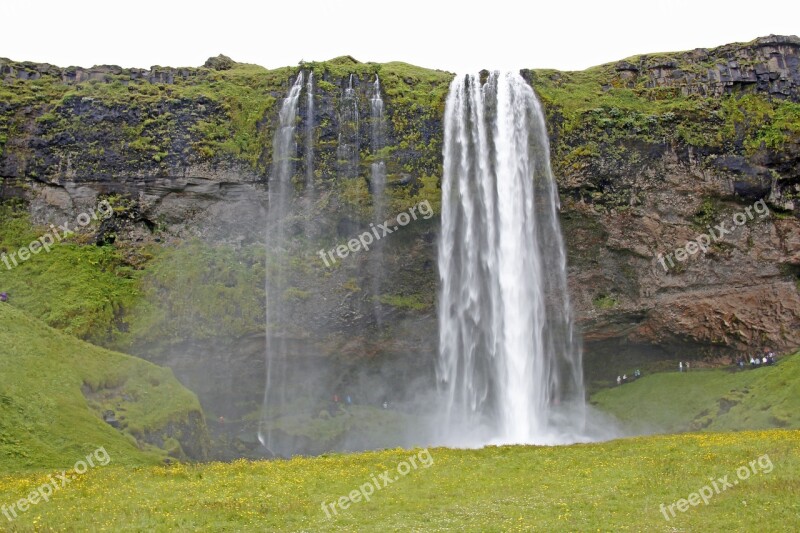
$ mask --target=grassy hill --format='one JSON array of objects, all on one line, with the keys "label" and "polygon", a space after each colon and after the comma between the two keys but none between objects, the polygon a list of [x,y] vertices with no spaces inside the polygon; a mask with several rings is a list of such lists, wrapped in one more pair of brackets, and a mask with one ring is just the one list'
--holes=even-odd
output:
[{"label": "grassy hill", "polygon": [[[202,455],[207,436],[201,409],[195,395],[180,385],[171,371],[132,357],[97,347],[53,329],[6,303],[0,305],[0,472],[68,467],[97,448],[104,447],[116,465],[156,464],[169,453],[177,457]],[[116,430],[102,420],[105,410],[113,410],[122,425]]]},{"label": "grassy hill", "polygon": [[[0,529],[62,531],[482,531],[793,531],[800,519],[800,431],[774,431],[645,437],[601,443],[558,447],[491,447],[479,450],[396,450],[273,461],[178,465],[125,469],[113,464],[93,469],[10,523],[0,514]],[[47,473],[28,475],[0,475],[0,504],[18,501],[47,480]],[[707,505],[692,495],[724,476],[732,486],[718,485],[720,491],[707,498]],[[695,501],[696,505],[675,503],[683,499]],[[329,504],[337,501],[334,514]],[[375,491],[373,479],[382,487]]]},{"label": "grassy hill", "polygon": [[718,431],[775,428],[800,428],[800,353],[780,360],[777,365],[739,371],[723,370],[694,370],[686,373],[672,372],[649,375],[631,383],[598,392],[592,398],[592,403],[601,409],[614,415],[635,432],[676,432],[696,430]]}]

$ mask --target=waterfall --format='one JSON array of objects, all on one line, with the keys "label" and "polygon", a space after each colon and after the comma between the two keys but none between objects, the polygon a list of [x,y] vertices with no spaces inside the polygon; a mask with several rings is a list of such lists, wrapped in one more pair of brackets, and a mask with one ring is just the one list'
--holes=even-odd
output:
[{"label": "waterfall", "polygon": [[442,186],[442,227],[438,253],[441,287],[439,306],[440,342],[436,376],[445,395],[446,427],[453,444],[520,443],[557,443],[581,440],[584,423],[584,393],[580,343],[573,323],[566,281],[566,258],[558,218],[558,194],[549,159],[549,143],[541,107],[531,87],[516,73],[492,73],[483,85],[478,76],[459,76],[452,82],[446,103],[445,118],[444,172]]},{"label": "waterfall", "polygon": [[274,272],[267,268],[266,285],[266,383],[258,436],[262,445],[272,452],[277,452],[270,427],[267,422],[275,408],[285,404],[286,384],[285,377],[288,351],[286,342],[276,324],[286,317],[281,300],[286,288],[286,268],[285,263],[288,259],[288,239],[286,222],[291,210],[294,196],[291,180],[295,171],[294,159],[297,153],[295,134],[299,98],[303,83],[302,71],[297,77],[279,111],[279,119],[273,140],[273,159],[269,182],[268,209],[265,233],[266,237],[265,248],[268,257],[267,266],[270,266],[269,255],[276,253]]},{"label": "waterfall", "polygon": [[273,140],[273,154],[272,171],[269,182],[269,197],[271,217],[272,221],[280,224],[285,216],[291,197],[291,181],[294,171],[294,165],[293,161],[297,151],[295,135],[299,96],[303,85],[303,76],[301,71],[297,77],[281,107],[279,114],[279,121]]},{"label": "waterfall", "polygon": [[360,129],[360,120],[357,95],[353,83],[354,77],[352,73],[340,104],[340,118],[337,156],[339,160],[340,174],[345,178],[354,178],[358,176],[359,166],[359,155],[360,145],[359,141]]},{"label": "waterfall", "polygon": [[[384,143],[384,105],[380,91],[380,81],[377,73],[373,85],[373,95],[370,100],[371,106],[371,145],[373,160],[371,167],[371,174],[370,183],[373,201],[373,222],[376,226],[385,222],[386,218],[386,202],[385,197],[386,175],[385,164],[380,154]],[[372,292],[374,313],[376,322],[380,325],[381,321],[380,299],[381,291],[381,281],[384,275],[384,253],[382,241],[377,241],[370,256],[371,264]]]},{"label": "waterfall", "polygon": [[381,155],[381,151],[384,143],[384,115],[383,117],[384,105],[380,91],[380,81],[378,76],[376,75],[373,87],[373,95],[371,99],[371,146],[373,157],[373,162],[371,166],[371,185],[375,210],[375,214],[374,218],[376,223],[384,223],[386,214],[385,211],[385,197],[384,199],[386,174],[384,162]]},{"label": "waterfall", "polygon": [[306,190],[310,193],[314,187],[314,89],[314,74],[310,71],[306,88],[307,94],[307,119],[305,127],[305,162],[306,184]]}]

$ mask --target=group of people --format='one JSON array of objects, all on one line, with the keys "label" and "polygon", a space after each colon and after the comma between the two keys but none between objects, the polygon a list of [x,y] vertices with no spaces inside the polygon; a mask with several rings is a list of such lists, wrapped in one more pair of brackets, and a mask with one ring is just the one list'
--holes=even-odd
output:
[{"label": "group of people", "polygon": [[[617,383],[617,385],[620,385],[629,381],[629,377],[628,379],[627,373],[622,375],[618,375],[616,379]],[[632,381],[641,377],[641,373],[639,369],[636,369],[632,375],[630,379],[631,382]]]},{"label": "group of people", "polygon": [[[749,364],[752,369],[763,365],[771,365],[775,363],[775,355],[773,351],[765,350],[762,355],[749,356]],[[737,365],[740,369],[744,369],[747,363],[747,357],[741,357],[737,359]]]},{"label": "group of people", "polygon": [[[744,370],[749,363],[750,368],[756,368],[762,366],[775,364],[776,360],[776,356],[774,352],[765,348],[763,354],[750,355],[749,360],[746,356],[737,358],[736,362],[737,368]],[[630,378],[625,374],[617,376],[616,381],[617,385],[633,381],[641,376],[641,372],[637,369]],[[690,362],[686,361],[679,361],[678,367],[679,372],[688,372],[691,368]]]}]

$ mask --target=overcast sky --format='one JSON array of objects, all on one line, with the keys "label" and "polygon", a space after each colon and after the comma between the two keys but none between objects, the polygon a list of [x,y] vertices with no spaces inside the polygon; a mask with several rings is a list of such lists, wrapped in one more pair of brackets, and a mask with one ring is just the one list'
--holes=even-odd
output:
[{"label": "overcast sky", "polygon": [[238,61],[258,64],[271,68],[350,55],[361,61],[399,61],[456,72],[467,72],[482,69],[555,68],[574,71],[640,53],[683,50],[749,40],[766,34],[800,34],[800,0],[762,2],[683,0],[596,0],[584,2],[564,0],[487,0],[483,2],[440,0],[305,0],[275,2],[267,0],[183,1],[157,0],[64,0],[58,1],[0,0],[0,57],[51,63],[59,66],[109,64],[132,67],[201,65],[209,56],[223,53]]}]

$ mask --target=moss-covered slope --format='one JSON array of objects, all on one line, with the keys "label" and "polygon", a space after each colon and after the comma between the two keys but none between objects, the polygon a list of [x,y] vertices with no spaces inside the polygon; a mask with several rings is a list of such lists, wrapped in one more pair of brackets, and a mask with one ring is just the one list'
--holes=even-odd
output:
[{"label": "moss-covered slope", "polygon": [[[116,464],[153,464],[166,457],[204,459],[207,453],[208,441],[203,415],[196,397],[177,382],[171,371],[132,357],[102,349],[50,328],[7,303],[0,305],[0,460],[0,471],[10,471],[37,468],[66,468],[99,447],[104,447]],[[120,427],[115,428],[105,422],[103,416],[112,409]]]}]

